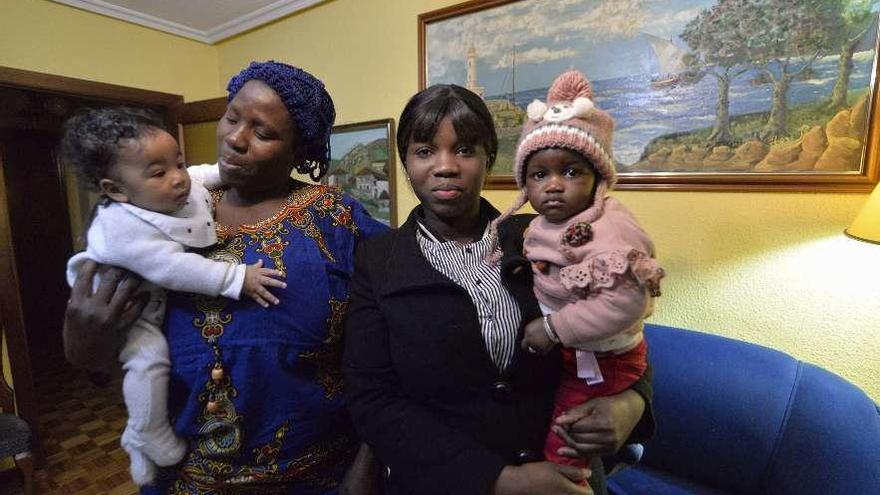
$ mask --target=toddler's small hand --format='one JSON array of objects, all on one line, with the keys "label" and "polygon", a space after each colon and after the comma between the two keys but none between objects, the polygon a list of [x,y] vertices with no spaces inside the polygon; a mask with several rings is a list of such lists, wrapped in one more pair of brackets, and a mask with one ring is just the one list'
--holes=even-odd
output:
[{"label": "toddler's small hand", "polygon": [[548,262],[539,260],[537,261],[533,261],[532,263],[535,268],[535,269],[544,274],[548,274],[550,266]]},{"label": "toddler's small hand", "polygon": [[284,277],[283,272],[277,270],[266,268],[262,268],[263,264],[263,260],[258,260],[255,264],[246,266],[245,280],[242,290],[243,293],[265,308],[269,307],[269,303],[277,305],[280,301],[266,287],[286,288],[287,286],[285,282],[275,279]]}]

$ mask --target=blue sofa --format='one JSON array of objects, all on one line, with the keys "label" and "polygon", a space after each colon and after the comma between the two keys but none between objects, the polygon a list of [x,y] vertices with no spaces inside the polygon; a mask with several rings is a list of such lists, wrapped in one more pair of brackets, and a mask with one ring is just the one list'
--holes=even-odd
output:
[{"label": "blue sofa", "polygon": [[875,403],[857,387],[830,372],[777,351],[736,340],[677,328],[646,324],[649,358],[654,368],[656,435],[646,446],[641,463],[612,475],[608,481],[610,494],[631,495],[747,494],[752,495],[880,495],[880,411]]}]

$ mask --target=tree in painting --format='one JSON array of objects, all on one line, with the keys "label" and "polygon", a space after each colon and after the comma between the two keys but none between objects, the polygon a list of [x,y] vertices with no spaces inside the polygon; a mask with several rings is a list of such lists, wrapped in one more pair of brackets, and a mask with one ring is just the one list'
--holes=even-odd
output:
[{"label": "tree in painting", "polygon": [[837,30],[838,36],[834,39],[840,47],[840,53],[838,63],[838,76],[832,91],[831,100],[828,108],[833,111],[838,111],[846,107],[851,74],[853,69],[853,57],[856,49],[867,33],[874,25],[876,14],[872,12],[872,8],[877,4],[876,0],[842,0],[841,10],[842,14],[841,24],[842,28]]},{"label": "tree in painting", "polygon": [[835,30],[841,18],[840,3],[823,0],[753,0],[745,4],[741,26],[747,28],[746,49],[754,62],[768,78],[773,88],[771,108],[767,122],[761,133],[761,139],[768,140],[784,135],[786,130],[787,97],[791,83],[794,78],[810,68],[817,58],[823,54],[823,48],[831,46]]},{"label": "tree in painting", "polygon": [[[854,116],[847,100],[854,53],[864,42],[869,29],[876,28],[876,0],[802,0],[797,2],[768,0],[719,0],[715,5],[702,11],[685,25],[680,36],[692,51],[695,64],[718,81],[715,124],[703,143],[707,150],[717,146],[742,144],[739,155],[755,155],[753,160],[714,164],[723,168],[762,171],[846,167],[848,162],[857,162],[862,138],[859,123],[865,108],[864,97],[856,103]],[[758,71],[751,84],[771,84],[772,94],[766,120],[757,130],[755,125],[746,126],[747,134],[736,136],[732,130],[730,111],[730,89],[732,81],[742,73]],[[829,100],[823,103],[798,107],[801,113],[811,115],[808,119],[801,118],[796,126],[788,125],[789,94],[793,81],[807,81],[814,77],[811,69],[819,57],[832,57],[838,49],[836,81]],[[816,127],[817,119],[828,119],[827,126]]]},{"label": "tree in painting", "polygon": [[706,72],[717,80],[718,93],[717,97],[715,123],[707,142],[708,146],[733,144],[730,117],[730,89],[731,81],[746,71],[741,65],[748,62],[748,55],[743,31],[740,20],[746,0],[721,0],[717,5],[703,11],[686,25],[681,37],[688,45],[693,53],[692,63],[706,68]]}]

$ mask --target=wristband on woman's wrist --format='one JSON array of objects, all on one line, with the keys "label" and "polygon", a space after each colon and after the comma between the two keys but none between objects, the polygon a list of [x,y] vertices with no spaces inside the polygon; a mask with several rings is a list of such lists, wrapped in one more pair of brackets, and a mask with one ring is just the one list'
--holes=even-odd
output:
[{"label": "wristband on woman's wrist", "polygon": [[553,327],[550,319],[550,315],[543,315],[543,325],[545,332],[550,340],[555,344],[560,343],[560,340]]}]

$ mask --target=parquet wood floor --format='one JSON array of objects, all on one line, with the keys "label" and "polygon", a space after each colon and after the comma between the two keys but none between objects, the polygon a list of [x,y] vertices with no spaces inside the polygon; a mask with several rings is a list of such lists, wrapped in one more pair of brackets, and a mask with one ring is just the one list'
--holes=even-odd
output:
[{"label": "parquet wood floor", "polygon": [[37,475],[38,494],[46,495],[133,495],[138,493],[128,473],[128,457],[118,443],[127,418],[121,394],[121,375],[114,377],[103,387],[92,383],[84,372],[75,369],[59,357],[52,365],[38,371],[35,377],[35,386],[40,408],[40,424],[47,454],[47,467]]}]

